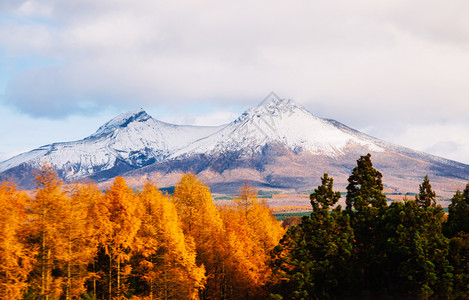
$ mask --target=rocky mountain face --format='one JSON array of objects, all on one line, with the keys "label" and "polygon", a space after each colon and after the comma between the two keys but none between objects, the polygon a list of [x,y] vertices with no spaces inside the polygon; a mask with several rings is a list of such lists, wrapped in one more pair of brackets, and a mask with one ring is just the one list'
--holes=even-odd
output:
[{"label": "rocky mountain face", "polygon": [[103,182],[121,174],[140,186],[146,179],[154,180],[161,186],[174,185],[182,172],[194,172],[216,192],[233,193],[237,191],[244,180],[249,180],[250,184],[260,189],[273,189],[302,191],[316,187],[320,182],[320,178],[325,171],[334,178],[337,189],[344,189],[349,175],[360,155],[371,153],[374,166],[383,173],[383,181],[388,188],[397,192],[418,192],[418,186],[427,173],[436,190],[441,193],[452,193],[455,189],[463,187],[469,180],[469,165],[464,164],[398,146],[369,136],[333,120],[323,119],[314,116],[303,107],[290,100],[281,100],[273,98],[245,112],[234,121],[226,125],[210,127],[174,125],[155,120],[144,111],[140,110],[119,115],[102,126],[92,135],[80,141],[50,144],[17,156],[0,163],[0,180],[13,180],[22,187],[32,187],[31,171],[46,162],[54,164],[63,180],[70,181],[90,178],[99,182]]}]

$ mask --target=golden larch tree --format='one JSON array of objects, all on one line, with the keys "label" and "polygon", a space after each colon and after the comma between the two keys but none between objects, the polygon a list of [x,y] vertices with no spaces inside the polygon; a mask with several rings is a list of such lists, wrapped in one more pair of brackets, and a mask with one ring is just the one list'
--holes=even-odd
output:
[{"label": "golden larch tree", "polygon": [[219,208],[227,235],[225,247],[227,251],[228,255],[225,261],[227,273],[226,289],[228,299],[232,299],[249,298],[253,295],[263,295],[263,287],[266,270],[264,250],[258,245],[254,230],[249,225],[244,211],[237,210],[237,207],[226,205]]},{"label": "golden larch tree", "polygon": [[34,196],[31,200],[28,205],[29,220],[27,224],[28,237],[32,247],[37,247],[37,257],[34,270],[30,280],[32,292],[36,294],[43,299],[59,298],[63,291],[63,283],[64,277],[62,277],[64,253],[67,253],[67,240],[64,233],[66,232],[66,205],[70,200],[63,189],[61,181],[51,165],[44,165],[35,173],[36,177],[37,188]]},{"label": "golden larch tree", "polygon": [[26,204],[28,197],[24,192],[19,192],[13,184],[3,183],[0,186],[0,299],[21,299],[27,287],[27,277],[32,268],[32,258],[33,254],[24,244],[22,232],[27,221]]},{"label": "golden larch tree", "polygon": [[223,288],[226,279],[225,268],[226,249],[224,247],[225,242],[224,240],[225,234],[222,221],[219,213],[212,200],[212,196],[207,186],[200,182],[194,174],[184,174],[181,179],[177,184],[175,188],[173,200],[176,205],[177,210],[181,220],[184,233],[194,239],[197,255],[197,261],[198,265],[204,265],[206,270],[207,282],[205,288],[200,294],[202,299],[220,299],[224,298],[225,292]]},{"label": "golden larch tree", "polygon": [[64,237],[66,238],[67,248],[65,253],[63,253],[63,260],[65,264],[66,280],[64,283],[65,299],[74,299],[81,295],[86,290],[84,285],[86,280],[94,275],[88,271],[88,266],[92,263],[97,252],[98,243],[95,222],[95,215],[96,217],[95,207],[102,199],[102,193],[92,184],[75,184],[70,187],[70,196],[65,204],[65,225]]},{"label": "golden larch tree", "polygon": [[[109,299],[121,298],[126,289],[123,280],[130,273],[131,269],[128,263],[131,257],[131,253],[135,238],[141,223],[141,208],[139,199],[132,190],[127,185],[123,177],[116,177],[110,188],[105,191],[105,202],[108,206],[108,221],[109,234],[104,244],[109,261],[108,287]],[[112,285],[115,277],[115,289]]]},{"label": "golden larch tree", "polygon": [[234,273],[233,278],[235,297],[249,298],[255,296],[262,296],[265,291],[265,287],[271,275],[271,270],[269,266],[271,250],[276,246],[283,235],[285,231],[279,222],[275,219],[265,201],[262,201],[257,198],[257,190],[250,186],[245,182],[239,193],[238,197],[233,199],[234,205],[231,207],[223,207],[221,210],[225,228],[228,234],[228,243],[230,251],[229,261],[231,262],[231,269]]},{"label": "golden larch tree", "polygon": [[136,273],[148,286],[146,294],[150,299],[197,299],[199,289],[203,288],[205,278],[203,266],[196,266],[196,255],[195,248],[192,238],[184,236],[182,225],[177,214],[175,205],[152,184],[146,183],[141,194],[139,195],[144,208],[144,212],[136,244],[138,249],[135,254]]}]

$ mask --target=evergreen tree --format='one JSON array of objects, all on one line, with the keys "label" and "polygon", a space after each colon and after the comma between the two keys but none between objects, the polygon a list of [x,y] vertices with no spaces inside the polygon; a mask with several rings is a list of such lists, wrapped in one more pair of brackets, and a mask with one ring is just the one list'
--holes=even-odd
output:
[{"label": "evergreen tree", "polygon": [[436,205],[435,197],[436,199],[436,194],[432,189],[428,176],[429,175],[426,175],[421,185],[419,185],[419,194],[420,195],[416,196],[416,201],[419,206],[419,207],[426,208],[431,207],[429,206],[435,207]]},{"label": "evergreen tree", "polygon": [[380,285],[381,265],[384,259],[383,237],[377,228],[378,222],[380,217],[387,208],[386,197],[383,192],[382,174],[374,168],[370,158],[370,153],[365,156],[361,156],[348,179],[346,202],[347,213],[350,217],[351,225],[353,229],[355,238],[353,259],[354,269],[356,273],[353,277],[357,280],[354,286],[357,290],[365,292],[377,289]]},{"label": "evergreen tree", "polygon": [[449,259],[452,267],[454,268],[453,273],[454,274],[453,281],[453,290],[452,297],[455,299],[469,299],[469,234],[467,233],[461,232],[451,239],[449,245]]},{"label": "evergreen tree", "polygon": [[405,200],[405,202],[394,202],[386,211],[381,220],[381,233],[386,237],[385,252],[387,262],[382,268],[384,279],[384,288],[396,296],[418,298],[416,297],[427,298],[431,295],[449,297],[452,289],[452,268],[448,260],[448,240],[442,235],[442,227],[443,211],[441,206],[426,208],[422,208],[413,200]]},{"label": "evergreen tree", "polygon": [[341,193],[337,191],[338,192],[333,192],[333,178],[329,177],[326,172],[321,179],[323,184],[317,188],[310,196],[310,201],[314,212],[323,212],[327,211],[338,202],[341,197]]},{"label": "evergreen tree", "polygon": [[277,282],[272,297],[282,296],[288,299],[314,299],[327,298],[333,295],[343,295],[347,292],[350,276],[349,261],[353,255],[353,233],[348,216],[343,214],[340,205],[330,212],[330,208],[340,199],[340,192],[333,192],[333,179],[324,173],[321,185],[310,195],[313,211],[310,217],[303,217],[301,225],[290,227],[285,235],[272,252],[274,271],[277,276]]},{"label": "evergreen tree", "polygon": [[452,199],[451,203],[448,208],[448,217],[447,221],[444,225],[444,231],[446,235],[450,238],[456,235],[460,232],[463,232],[469,234],[469,182],[462,193],[458,190]]},{"label": "evergreen tree", "polygon": [[371,161],[371,155],[367,154],[366,156],[361,156],[359,160],[357,160],[357,166],[353,169],[351,174],[348,179],[347,193],[346,200],[347,210],[351,210],[352,208],[359,211],[363,208],[371,205],[373,207],[380,208],[386,206],[386,197],[382,192],[383,188],[381,172],[375,169]]}]

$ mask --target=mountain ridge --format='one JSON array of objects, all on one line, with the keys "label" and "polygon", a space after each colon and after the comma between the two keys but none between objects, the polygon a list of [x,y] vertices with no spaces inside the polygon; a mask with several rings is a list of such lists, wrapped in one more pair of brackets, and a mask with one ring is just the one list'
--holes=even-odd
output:
[{"label": "mountain ridge", "polygon": [[413,185],[428,173],[434,176],[440,189],[462,185],[469,180],[469,165],[417,151],[372,137],[335,120],[316,117],[305,108],[292,100],[273,98],[247,110],[232,122],[218,126],[202,126],[178,125],[162,122],[153,118],[142,109],[121,114],[100,126],[96,132],[81,140],[47,145],[19,155],[0,163],[0,180],[14,179],[21,185],[31,185],[33,175],[27,173],[46,162],[53,164],[62,178],[68,182],[89,177],[101,183],[118,175],[136,177],[155,173],[161,179],[182,172],[192,171],[206,177],[207,182],[213,188],[224,185],[220,192],[233,191],[243,180],[243,173],[252,175],[259,186],[287,188],[289,184],[295,189],[310,187],[317,183],[323,172],[328,172],[337,177],[336,181],[343,186],[351,168],[360,155],[371,153],[373,161],[392,182],[390,187],[398,190],[398,183],[404,184],[403,179],[411,181]]}]

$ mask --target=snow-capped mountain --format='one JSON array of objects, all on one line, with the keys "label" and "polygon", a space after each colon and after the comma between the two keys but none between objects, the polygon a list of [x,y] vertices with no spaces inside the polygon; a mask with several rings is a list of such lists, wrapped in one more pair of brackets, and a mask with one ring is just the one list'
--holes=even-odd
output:
[{"label": "snow-capped mountain", "polygon": [[22,165],[30,169],[34,169],[45,163],[50,163],[55,166],[64,179],[78,179],[94,175],[98,173],[107,172],[109,176],[153,163],[157,163],[165,160],[178,149],[220,129],[220,127],[190,126],[168,124],[154,119],[141,109],[136,111],[119,115],[102,126],[93,134],[83,140],[46,145],[32,151],[22,154],[0,163],[0,173]]},{"label": "snow-capped mountain", "polygon": [[[414,192],[425,175],[434,175],[433,182],[443,188],[462,186],[469,180],[469,166],[456,162],[388,143],[360,132],[333,120],[318,118],[294,101],[272,98],[259,106],[249,109],[231,123],[225,125],[210,127],[175,125],[162,122],[154,119],[141,109],[120,115],[101,126],[96,132],[83,140],[47,145],[0,163],[0,180],[13,180],[20,185],[31,186],[31,171],[46,162],[55,166],[61,177],[68,181],[86,178],[102,181],[118,175],[137,176],[154,173],[162,180],[175,177],[169,175],[190,171],[198,173],[214,190],[234,192],[245,178],[255,186],[267,188],[291,188],[299,190],[314,187],[324,172],[328,172],[339,186],[345,186],[348,174],[361,154],[372,153],[374,164],[382,171],[389,188],[410,186]],[[167,184],[175,184],[170,179]]]},{"label": "snow-capped mountain", "polygon": [[221,152],[234,151],[242,151],[244,156],[248,156],[260,152],[265,145],[272,144],[280,144],[295,152],[306,151],[316,155],[336,156],[342,154],[350,145],[359,145],[368,147],[370,151],[383,151],[386,150],[376,144],[373,138],[367,136],[344,131],[333,122],[316,117],[304,108],[291,100],[280,100],[275,98],[264,104],[248,110],[237,119],[223,128],[218,132],[189,144],[174,153],[171,158],[190,156],[196,154],[204,154],[208,155]]}]

